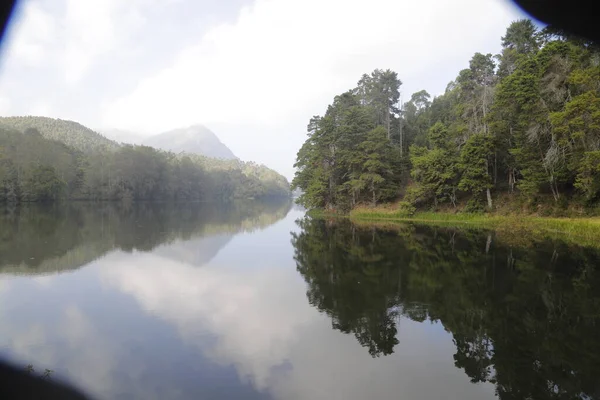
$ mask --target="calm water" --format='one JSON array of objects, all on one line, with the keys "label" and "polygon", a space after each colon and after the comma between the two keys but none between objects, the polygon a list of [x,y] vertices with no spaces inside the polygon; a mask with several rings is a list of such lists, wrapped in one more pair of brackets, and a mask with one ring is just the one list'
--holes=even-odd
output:
[{"label": "calm water", "polygon": [[0,217],[0,356],[21,366],[32,364],[37,372],[52,368],[52,379],[72,382],[97,398],[114,399],[494,399],[600,399],[600,251],[571,247],[556,241],[527,242],[481,232],[407,226],[392,231],[353,226],[347,221],[308,220],[302,211],[286,203],[263,204],[255,203],[225,207],[148,205],[127,206],[74,204],[67,207],[4,209]]}]

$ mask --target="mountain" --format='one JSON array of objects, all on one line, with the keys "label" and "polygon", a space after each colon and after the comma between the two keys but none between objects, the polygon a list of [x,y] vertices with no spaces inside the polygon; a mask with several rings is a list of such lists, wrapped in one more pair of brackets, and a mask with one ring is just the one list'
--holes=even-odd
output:
[{"label": "mountain", "polygon": [[106,137],[119,143],[124,143],[129,144],[140,145],[146,139],[141,134],[134,132],[125,130],[117,129],[98,129],[97,131]]},{"label": "mountain", "polygon": [[119,147],[117,143],[86,127],[74,121],[57,119],[38,116],[15,116],[11,117],[0,117],[0,124],[17,130],[22,132],[30,128],[36,129],[40,134],[46,138],[62,142],[73,148],[87,153],[98,150],[113,150]]},{"label": "mountain", "polygon": [[143,144],[149,146],[177,153],[183,152],[201,155],[209,157],[230,160],[238,159],[229,148],[223,144],[215,134],[203,125],[194,125],[189,127],[177,129],[162,133],[144,140]]}]

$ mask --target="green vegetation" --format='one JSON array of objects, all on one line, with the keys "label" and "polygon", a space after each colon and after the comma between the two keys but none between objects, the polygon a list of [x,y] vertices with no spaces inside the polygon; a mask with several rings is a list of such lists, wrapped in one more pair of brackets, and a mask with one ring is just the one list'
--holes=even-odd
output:
[{"label": "green vegetation", "polygon": [[100,150],[115,150],[119,147],[117,143],[86,127],[76,122],[72,121],[36,116],[15,116],[11,117],[0,117],[0,127],[11,128],[14,130],[24,132],[29,129],[33,129],[40,133],[44,138],[61,142],[76,150],[87,153],[94,152]]},{"label": "green vegetation", "polygon": [[[80,200],[114,200],[118,199],[139,200],[215,201],[272,197],[290,197],[289,185],[284,177],[262,165],[236,160],[218,160],[196,155],[176,154],[145,146],[119,145],[74,122],[37,117],[12,117],[2,119],[0,126],[0,202],[51,201],[63,199]],[[12,125],[23,127],[24,131],[6,127],[6,121],[16,122]],[[59,134],[64,126],[67,133]],[[46,131],[37,130],[37,125]]]},{"label": "green vegetation", "polygon": [[[508,236],[482,230],[446,228],[407,224],[397,226],[392,230],[359,226],[345,219],[324,220],[307,217],[298,221],[300,231],[291,233],[297,269],[306,281],[308,302],[331,318],[332,327],[353,336],[374,357],[393,353],[398,346],[411,346],[397,341],[415,334],[414,327],[406,325],[406,319],[422,322],[442,323],[445,331],[451,334],[456,347],[452,362],[475,383],[484,382],[494,385],[499,399],[593,399],[598,392],[597,372],[600,367],[600,342],[596,331],[600,320],[600,273],[600,252],[596,249],[545,238],[536,239],[524,246],[504,241]],[[409,336],[397,334],[408,328]]]},{"label": "green vegetation", "polygon": [[463,209],[468,212],[496,211],[507,203],[518,203],[530,210],[541,208],[564,209],[576,206],[590,214],[597,214],[600,201],[600,49],[591,43],[548,28],[539,31],[529,19],[512,22],[502,39],[502,53],[497,55],[476,53],[454,81],[449,83],[444,94],[432,100],[425,89],[413,94],[407,103],[398,104],[401,82],[395,72],[378,70],[361,78],[356,88],[336,97],[324,115],[311,118],[308,128],[308,138],[298,153],[296,163],[297,172],[291,187],[304,191],[298,202],[309,208],[320,208],[344,212],[361,205],[376,205],[401,199],[420,210]]},{"label": "green vegetation", "polygon": [[509,215],[511,216],[495,215],[488,215],[476,213],[459,213],[455,214],[430,212],[419,212],[409,215],[397,210],[378,208],[373,209],[367,208],[358,208],[351,211],[349,216],[352,221],[369,225],[378,225],[378,222],[384,222],[385,227],[392,228],[397,223],[411,222],[419,224],[436,225],[451,227],[475,227],[495,230],[500,233],[520,235],[519,239],[526,240],[543,237],[559,238],[568,242],[583,244],[593,247],[599,247],[598,237],[600,237],[600,218],[558,218]]}]

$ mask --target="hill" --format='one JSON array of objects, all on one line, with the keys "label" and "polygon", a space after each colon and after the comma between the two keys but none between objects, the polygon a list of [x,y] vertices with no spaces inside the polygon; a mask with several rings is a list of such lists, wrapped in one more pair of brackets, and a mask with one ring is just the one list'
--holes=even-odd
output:
[{"label": "hill", "polygon": [[162,133],[144,140],[142,144],[160,149],[178,153],[183,152],[221,159],[230,160],[238,159],[231,150],[220,141],[216,134],[211,131],[203,125],[194,125],[189,127],[177,129]]},{"label": "hill", "polygon": [[77,150],[87,153],[100,150],[116,150],[119,146],[117,143],[86,127],[74,121],[57,119],[47,117],[35,116],[15,116],[11,117],[0,117],[0,125],[15,129],[22,132],[30,128],[35,128],[44,138],[59,141]]},{"label": "hill", "polygon": [[222,187],[226,187],[229,181],[244,183],[242,184],[235,184],[232,197],[237,198],[283,197],[290,197],[290,184],[285,177],[267,166],[250,161],[246,162],[236,159],[231,159],[227,160],[191,154],[182,154],[178,157],[191,160],[213,176],[218,185]]},{"label": "hill", "polygon": [[[112,200],[121,199],[136,200],[226,202],[238,199],[252,199],[274,197],[289,197],[289,184],[285,177],[264,166],[249,162],[245,163],[237,159],[224,160],[194,154],[182,153],[176,154],[146,146],[122,145],[106,140],[108,144],[103,143],[91,145],[89,140],[97,138],[91,134],[74,141],[82,148],[86,145],[91,150],[84,152],[73,148],[63,142],[45,137],[30,125],[23,132],[0,122],[0,202],[53,201],[63,199],[92,200]],[[69,138],[76,139],[79,132]],[[70,137],[62,135],[63,139]]]}]

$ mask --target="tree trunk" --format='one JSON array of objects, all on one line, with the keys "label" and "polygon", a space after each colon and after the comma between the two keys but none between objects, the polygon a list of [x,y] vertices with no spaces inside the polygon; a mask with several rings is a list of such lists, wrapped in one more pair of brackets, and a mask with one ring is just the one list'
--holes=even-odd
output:
[{"label": "tree trunk", "polygon": [[454,208],[456,208],[456,188],[452,188],[451,201]]},{"label": "tree trunk", "polygon": [[551,180],[550,185],[551,189],[555,202],[558,202],[559,198],[560,200],[560,195],[558,189],[558,188],[554,180],[554,178],[551,174]]},{"label": "tree trunk", "polygon": [[403,122],[401,117],[399,120],[399,139],[400,155],[403,156]]},{"label": "tree trunk", "polygon": [[374,186],[374,184],[372,184],[372,196],[373,196],[372,198],[373,206],[377,205],[376,204],[376,194]]},{"label": "tree trunk", "polygon": [[386,121],[387,129],[387,137],[389,141],[391,137],[390,120],[390,115],[389,110],[388,108]]},{"label": "tree trunk", "polygon": [[487,200],[488,206],[490,210],[493,208],[493,204],[490,190],[488,187],[486,190]]},{"label": "tree trunk", "polygon": [[497,179],[498,175],[497,168],[497,149],[494,153],[494,163],[493,167],[494,179],[494,186],[498,185],[497,184]]}]

